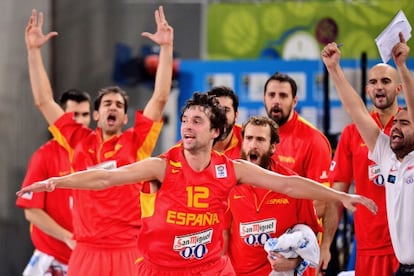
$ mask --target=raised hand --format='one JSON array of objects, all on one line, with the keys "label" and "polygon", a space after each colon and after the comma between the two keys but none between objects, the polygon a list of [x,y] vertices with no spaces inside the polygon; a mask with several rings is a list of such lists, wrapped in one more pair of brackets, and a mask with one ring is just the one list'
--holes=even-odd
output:
[{"label": "raised hand", "polygon": [[336,43],[334,42],[327,44],[322,51],[321,54],[322,59],[325,65],[329,68],[337,66],[339,64],[339,60],[341,55],[341,53]]},{"label": "raised hand", "polygon": [[409,54],[410,50],[409,46],[407,45],[404,37],[402,33],[400,32],[399,34],[400,42],[393,47],[392,53],[394,61],[397,66],[401,66],[404,65]]},{"label": "raised hand", "polygon": [[172,45],[173,41],[173,29],[168,23],[165,17],[164,11],[162,6],[160,6],[155,12],[155,19],[157,27],[157,32],[153,34],[152,34],[148,32],[143,32],[141,35],[150,39],[159,45]]},{"label": "raised hand", "polygon": [[56,32],[49,32],[49,33],[45,35],[42,30],[44,17],[42,12],[38,13],[35,9],[33,9],[27,26],[25,32],[25,39],[27,50],[38,48],[40,48],[51,38],[58,35],[58,33]]}]

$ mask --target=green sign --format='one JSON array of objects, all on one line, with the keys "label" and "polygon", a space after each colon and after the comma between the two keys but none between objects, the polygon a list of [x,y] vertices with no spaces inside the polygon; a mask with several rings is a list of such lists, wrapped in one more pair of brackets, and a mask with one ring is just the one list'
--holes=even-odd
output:
[{"label": "green sign", "polygon": [[[343,58],[359,58],[363,52],[370,59],[380,58],[375,39],[391,21],[399,10],[403,11],[411,24],[414,24],[414,1],[410,0],[393,1],[364,1],[363,3],[355,1],[321,1],[317,2],[295,1],[267,3],[214,3],[209,5],[208,10],[207,35],[208,47],[207,51],[209,59],[254,59],[259,58],[310,59],[319,59],[321,50],[326,43],[334,41],[338,43],[343,43],[341,50]],[[412,39],[407,42],[412,49],[410,57],[414,57],[414,44]]]}]

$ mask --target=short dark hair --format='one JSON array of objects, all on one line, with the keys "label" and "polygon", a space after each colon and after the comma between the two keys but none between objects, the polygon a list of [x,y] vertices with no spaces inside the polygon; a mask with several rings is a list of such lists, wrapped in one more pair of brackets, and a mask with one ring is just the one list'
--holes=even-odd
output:
[{"label": "short dark hair", "polygon": [[264,116],[251,116],[251,117],[247,119],[248,120],[244,122],[242,126],[242,136],[244,139],[245,132],[245,128],[250,124],[258,126],[264,126],[269,125],[270,129],[270,142],[271,144],[275,144],[279,143],[280,139],[279,134],[279,127],[277,123],[272,119],[268,117]]},{"label": "short dark hair", "polygon": [[211,125],[211,129],[219,129],[219,135],[215,138],[214,142],[219,141],[224,132],[225,128],[226,120],[226,116],[224,108],[220,105],[218,99],[214,96],[206,93],[194,92],[192,98],[188,99],[185,105],[182,110],[180,118],[181,122],[185,111],[189,109],[194,106],[200,106],[211,111],[209,117]]},{"label": "short dark hair", "polygon": [[238,96],[236,94],[232,89],[226,86],[216,86],[207,92],[208,95],[212,95],[218,97],[228,97],[232,99],[233,103],[233,108],[235,112],[237,112],[239,104]]},{"label": "short dark hair", "polygon": [[89,94],[86,92],[78,89],[72,88],[63,92],[59,100],[59,103],[61,107],[65,110],[66,110],[67,106],[67,102],[70,100],[75,102],[78,103],[86,102],[90,103],[91,102],[91,98]]},{"label": "short dark hair", "polygon": [[289,76],[289,75],[282,73],[276,72],[267,80],[264,86],[264,95],[266,92],[266,90],[269,82],[273,80],[281,82],[287,82],[290,84],[292,92],[292,96],[293,98],[296,97],[297,93],[297,85],[294,79]]},{"label": "short dark hair", "polygon": [[98,95],[94,102],[94,110],[97,111],[98,111],[102,101],[103,96],[113,93],[116,94],[120,94],[124,100],[124,109],[125,113],[127,113],[128,107],[128,96],[126,92],[124,90],[117,86],[111,86],[103,88],[98,92]]}]

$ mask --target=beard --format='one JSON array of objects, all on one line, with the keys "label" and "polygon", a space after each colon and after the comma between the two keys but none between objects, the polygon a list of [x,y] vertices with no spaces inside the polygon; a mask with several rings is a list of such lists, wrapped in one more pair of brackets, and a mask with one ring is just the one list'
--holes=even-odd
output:
[{"label": "beard", "polygon": [[[287,114],[284,114],[283,110],[279,108],[275,107],[276,108],[271,108],[267,113],[268,117],[270,118],[279,125],[279,127],[285,124],[288,120],[293,110],[293,108],[291,108]],[[279,112],[278,115],[273,115],[272,116],[273,112]]]},{"label": "beard", "polygon": [[[264,154],[260,156],[256,154],[248,153],[247,153],[244,151],[241,152],[241,159],[246,160],[255,164],[265,169],[270,169],[272,157],[273,153],[269,150]],[[255,158],[252,157],[255,156]]]},{"label": "beard", "polygon": [[404,143],[396,145],[393,144],[391,140],[390,139],[390,144],[391,150],[395,153],[396,157],[401,159],[408,155],[408,154],[414,150],[414,142],[408,143]]},{"label": "beard", "polygon": [[222,134],[220,137],[219,141],[222,141],[226,139],[232,131],[235,124],[235,121],[234,121],[230,124],[226,124],[226,125]]}]

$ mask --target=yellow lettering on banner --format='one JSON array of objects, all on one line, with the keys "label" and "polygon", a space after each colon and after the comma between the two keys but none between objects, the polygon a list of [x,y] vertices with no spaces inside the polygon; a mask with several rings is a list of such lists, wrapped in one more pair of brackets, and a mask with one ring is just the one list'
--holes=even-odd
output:
[{"label": "yellow lettering on banner", "polygon": [[179,212],[171,210],[170,209],[167,213],[166,222],[170,224],[184,225],[189,226],[208,226],[220,223],[217,213],[203,213],[199,214],[191,213]]}]

